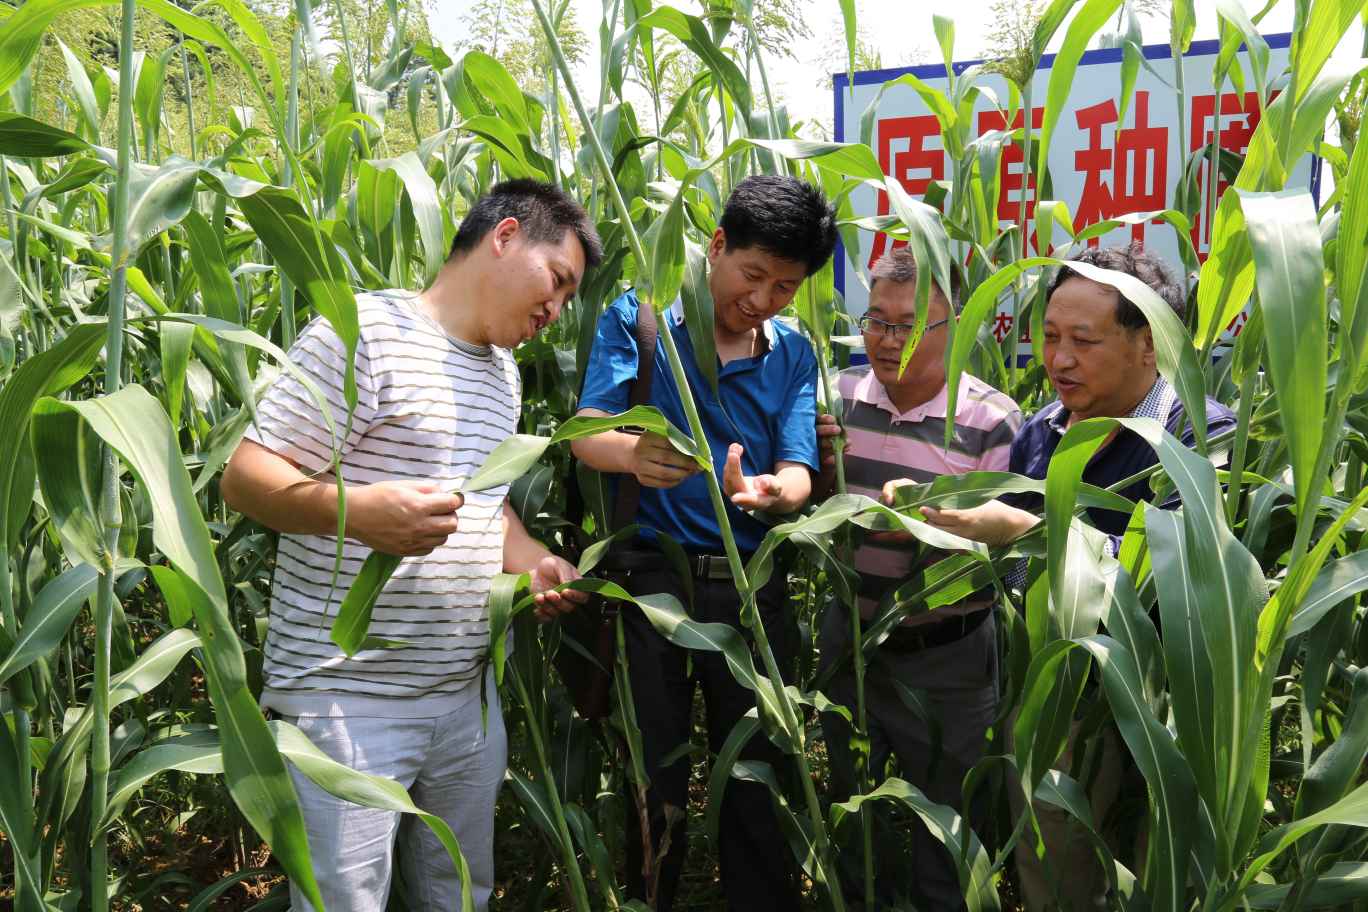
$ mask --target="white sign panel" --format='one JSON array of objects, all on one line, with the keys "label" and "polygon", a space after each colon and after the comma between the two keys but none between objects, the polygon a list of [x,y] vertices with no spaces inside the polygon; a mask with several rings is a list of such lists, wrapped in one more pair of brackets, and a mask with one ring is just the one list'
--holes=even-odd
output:
[{"label": "white sign panel", "polygon": [[[1119,48],[1085,52],[1076,72],[1066,106],[1052,135],[1048,159],[1054,199],[1066,203],[1076,230],[1118,215],[1170,208],[1184,162],[1194,151],[1210,144],[1218,112],[1211,74],[1219,48],[1217,41],[1194,42],[1183,60],[1187,110],[1179,113],[1174,90],[1142,64],[1124,123],[1118,123],[1122,52]],[[896,178],[912,196],[920,198],[934,180],[951,180],[953,170],[934,115],[911,86],[897,84],[884,93],[875,116],[871,145],[885,173]],[[884,84],[908,72],[943,92],[948,88],[943,65],[855,72],[853,98],[847,73],[834,75],[836,140],[859,141],[861,118]],[[1258,97],[1252,92],[1237,93],[1227,80],[1219,102],[1220,143],[1223,148],[1243,155],[1259,119]],[[1088,243],[1106,246],[1138,240],[1163,256],[1177,270],[1182,269],[1175,229],[1165,223],[1152,222],[1116,229]],[[1004,227],[1017,221],[1021,196],[1022,152],[1019,143],[1004,147],[1000,163],[1001,190],[998,215]],[[868,291],[844,252],[838,252],[837,283],[853,316],[865,312]],[[985,94],[979,96],[972,122],[975,135],[1008,128],[1004,115]],[[887,195],[864,185],[850,197],[857,216],[888,215]],[[896,242],[884,235],[861,230],[859,258],[863,273]],[[1034,136],[1038,136],[1053,56],[1044,57],[1032,85]],[[1280,73],[1288,63],[1289,34],[1265,36],[1270,48],[1269,73]],[[1171,83],[1174,70],[1168,45],[1145,46],[1146,62]],[[1318,161],[1309,156],[1295,170],[1288,184],[1318,189]],[[1199,258],[1205,260],[1210,230],[1208,214],[1203,210],[1192,225],[1191,237]],[[1010,96],[1006,81],[997,74],[979,77],[1005,103]],[[992,327],[1000,342],[1012,331],[1010,310],[999,313]],[[1197,177],[1204,205],[1208,198],[1209,158],[1205,156]],[[1027,192],[1027,212],[1034,213],[1036,186],[1033,174]],[[1225,331],[1226,340],[1238,334],[1245,317],[1241,314]],[[1030,353],[1029,326],[1023,326],[1019,353]],[[1187,150],[1179,150],[1179,117],[1186,126]],[[955,63],[957,73],[979,61]],[[1024,117],[1018,110],[1012,129],[1020,128]]]}]

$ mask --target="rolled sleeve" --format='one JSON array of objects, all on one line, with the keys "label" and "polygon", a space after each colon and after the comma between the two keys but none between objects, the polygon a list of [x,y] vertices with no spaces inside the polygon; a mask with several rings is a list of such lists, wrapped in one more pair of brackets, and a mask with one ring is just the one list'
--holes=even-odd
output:
[{"label": "rolled sleeve", "polygon": [[810,345],[803,341],[794,347],[798,349],[790,395],[785,402],[780,413],[779,438],[775,461],[799,463],[807,466],[814,471],[818,471],[818,453],[815,430],[816,412],[816,387],[818,366]]},{"label": "rolled sleeve", "polygon": [[638,361],[635,333],[636,301],[625,294],[607,308],[598,321],[592,346],[584,372],[584,380],[579,402],[579,409],[590,408],[610,413],[620,413],[628,408],[631,386],[636,377]]}]

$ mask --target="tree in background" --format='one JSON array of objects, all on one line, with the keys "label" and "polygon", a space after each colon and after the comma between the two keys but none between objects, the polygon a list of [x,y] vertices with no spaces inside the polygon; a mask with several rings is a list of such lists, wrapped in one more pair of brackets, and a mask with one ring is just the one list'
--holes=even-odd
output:
[{"label": "tree in background", "polygon": [[[499,61],[519,85],[532,94],[545,96],[548,76],[552,68],[550,53],[529,0],[476,0],[462,20],[468,36],[453,48],[458,54],[470,50],[481,50]],[[576,20],[574,11],[571,7],[559,21],[558,37],[567,59],[572,65],[581,65],[589,51],[589,39]]]}]

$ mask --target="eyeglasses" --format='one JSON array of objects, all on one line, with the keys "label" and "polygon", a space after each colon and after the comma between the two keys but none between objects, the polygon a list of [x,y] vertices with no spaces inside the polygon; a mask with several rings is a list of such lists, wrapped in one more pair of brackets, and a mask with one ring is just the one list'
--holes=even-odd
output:
[{"label": "eyeglasses", "polygon": [[[861,332],[872,335],[877,334],[887,337],[891,337],[894,341],[904,342],[910,337],[915,325],[910,323],[890,323],[868,315],[863,315],[856,321]],[[949,322],[948,317],[927,325],[925,331],[930,332]]]}]

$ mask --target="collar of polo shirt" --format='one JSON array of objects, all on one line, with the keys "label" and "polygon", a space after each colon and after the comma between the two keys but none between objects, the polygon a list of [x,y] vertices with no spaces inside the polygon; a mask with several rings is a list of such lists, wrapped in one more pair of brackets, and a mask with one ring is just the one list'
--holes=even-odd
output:
[{"label": "collar of polo shirt", "polygon": [[[668,313],[671,323],[675,325],[683,325],[685,321],[685,316],[682,298],[677,297],[669,309]],[[761,324],[766,342],[766,350],[772,350],[774,345],[774,332],[771,319],[766,320]]]},{"label": "collar of polo shirt", "polygon": [[[1148,393],[1126,417],[1148,418],[1165,424],[1177,398],[1176,389],[1160,374]],[[1047,425],[1061,437],[1066,431],[1069,414],[1060,400],[1048,407],[1054,410],[1046,414]]]},{"label": "collar of polo shirt", "polygon": [[901,420],[919,421],[928,418],[947,418],[948,386],[943,385],[937,395],[927,401],[904,412],[899,410],[889,397],[884,386],[877,378],[872,369],[857,383],[854,392],[854,398],[859,401],[883,409]]}]

